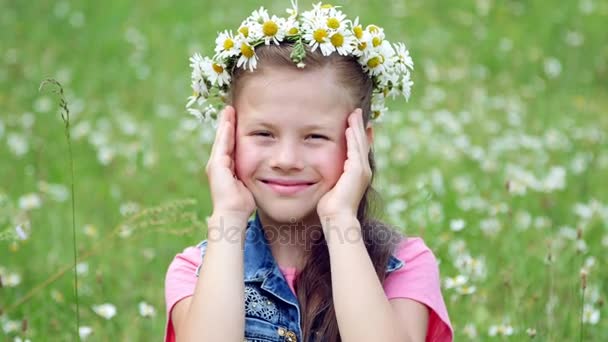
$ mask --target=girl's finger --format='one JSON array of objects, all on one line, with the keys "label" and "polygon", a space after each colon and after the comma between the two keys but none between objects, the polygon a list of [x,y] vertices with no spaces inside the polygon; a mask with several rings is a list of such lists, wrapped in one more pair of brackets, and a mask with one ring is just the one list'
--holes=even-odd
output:
[{"label": "girl's finger", "polygon": [[357,109],[358,113],[357,114],[357,120],[359,128],[360,133],[359,137],[360,137],[359,141],[362,149],[361,151],[361,155],[364,160],[367,160],[367,157],[369,152],[369,148],[367,138],[364,121],[363,120],[363,114],[361,109]]},{"label": "girl's finger", "polygon": [[364,157],[362,153],[363,149],[361,141],[360,132],[360,128],[358,122],[358,110],[356,110],[349,116],[349,122],[353,139],[352,139],[356,154],[356,159],[352,160],[360,165],[363,165],[363,157]]},{"label": "girl's finger", "polygon": [[350,160],[351,163],[360,163],[360,159],[358,150],[354,135],[354,128],[351,126],[346,129],[346,133],[347,155],[347,160]]},{"label": "girl's finger", "polygon": [[213,160],[214,156],[218,153],[216,153],[218,142],[219,141],[222,134],[222,132],[223,124],[222,124],[225,117],[225,112],[227,108],[225,108],[219,116],[216,131],[216,133],[212,147],[209,158],[209,160]]}]

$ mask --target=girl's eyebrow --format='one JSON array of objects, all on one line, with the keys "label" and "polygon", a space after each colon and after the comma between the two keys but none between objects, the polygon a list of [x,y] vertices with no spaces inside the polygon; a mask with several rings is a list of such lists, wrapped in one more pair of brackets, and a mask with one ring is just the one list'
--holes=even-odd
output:
[{"label": "girl's eyebrow", "polygon": [[[321,125],[317,123],[313,123],[311,124],[305,125],[301,127],[302,129],[307,131],[312,130],[326,130],[330,128],[326,125],[326,126]],[[276,129],[276,126],[269,122],[262,121],[258,120],[256,120],[249,123],[248,126],[260,126],[265,127],[271,129]]]}]

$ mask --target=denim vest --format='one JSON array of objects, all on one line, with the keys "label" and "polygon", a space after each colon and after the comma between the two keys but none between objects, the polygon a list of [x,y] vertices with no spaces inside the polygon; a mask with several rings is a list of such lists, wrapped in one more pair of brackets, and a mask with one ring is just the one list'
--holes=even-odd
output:
[{"label": "denim vest", "polygon": [[[302,333],[300,325],[300,310],[297,298],[290,288],[274,259],[263,231],[259,216],[256,211],[254,218],[248,221],[244,246],[245,324],[245,336],[244,341],[259,342],[277,342],[281,341],[292,342],[302,341]],[[405,266],[403,261],[391,255],[386,270],[387,274]],[[204,257],[207,244],[207,239],[198,245],[201,250],[202,257]],[[196,269],[196,276],[198,277],[201,265]]]}]

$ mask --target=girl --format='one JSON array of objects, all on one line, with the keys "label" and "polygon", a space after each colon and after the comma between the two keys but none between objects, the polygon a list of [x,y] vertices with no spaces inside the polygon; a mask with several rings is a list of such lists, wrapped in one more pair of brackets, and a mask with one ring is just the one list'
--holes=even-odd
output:
[{"label": "girl", "polygon": [[386,41],[381,28],[371,25],[363,29],[358,20],[350,21],[335,7],[318,4],[311,11],[299,13],[295,4],[287,19],[271,16],[262,8],[244,21],[237,34],[226,32],[219,34],[215,58],[192,57],[194,95],[188,104],[201,106],[190,111],[204,120],[212,119],[214,111],[211,101],[216,94],[228,102],[218,119],[215,139],[206,167],[214,209],[208,220],[208,239],[179,253],[170,265],[166,277],[166,296],[167,314],[166,341],[270,341],[451,341],[453,333],[442,296],[436,259],[421,239],[404,237],[387,225],[372,218],[374,162],[372,150],[373,132],[371,121],[385,110],[382,101],[387,94],[409,94],[411,61],[404,45],[392,45]]}]

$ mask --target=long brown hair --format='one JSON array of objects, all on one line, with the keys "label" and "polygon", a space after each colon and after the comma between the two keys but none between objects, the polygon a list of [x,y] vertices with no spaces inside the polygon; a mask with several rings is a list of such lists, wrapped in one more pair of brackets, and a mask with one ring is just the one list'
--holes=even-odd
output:
[{"label": "long brown hair", "polygon": [[[333,301],[328,247],[325,240],[321,239],[312,243],[303,268],[295,280],[296,295],[300,305],[303,341],[341,341]],[[380,198],[370,183],[359,204],[357,217],[361,225],[364,242],[380,282],[384,281],[386,267],[391,254],[402,237],[395,229],[373,218],[378,208],[372,206],[378,204]],[[319,51],[311,52],[307,49],[304,71],[322,68],[335,72],[337,82],[350,93],[355,108],[362,108],[364,121],[367,125],[371,115],[371,100],[373,85],[372,81],[364,72],[354,57],[339,56],[336,52],[329,56],[323,56]],[[228,102],[234,103],[246,79],[268,67],[276,67],[297,68],[290,56],[292,49],[291,44],[261,46],[255,49],[259,65],[253,73],[236,67],[232,68],[232,86],[228,95]],[[374,151],[370,150],[368,158],[372,173],[372,180],[375,173]]]}]

